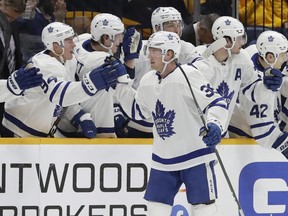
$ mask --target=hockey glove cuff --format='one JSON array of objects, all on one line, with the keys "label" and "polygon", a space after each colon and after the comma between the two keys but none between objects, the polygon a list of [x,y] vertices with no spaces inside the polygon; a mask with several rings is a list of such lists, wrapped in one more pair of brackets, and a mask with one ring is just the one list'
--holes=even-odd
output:
[{"label": "hockey glove cuff", "polygon": [[84,90],[87,94],[91,96],[96,95],[97,91],[105,89],[108,90],[110,86],[111,87],[115,87],[116,85],[118,75],[116,69],[110,65],[106,63],[104,63],[99,67],[94,69],[90,72],[86,74],[83,76],[82,85]]},{"label": "hockey glove cuff", "polygon": [[97,133],[97,129],[92,118],[90,113],[86,113],[82,110],[80,110],[73,118],[71,121],[72,125],[77,128],[77,130],[83,131],[82,132],[84,137],[91,138],[92,138],[96,137]]}]

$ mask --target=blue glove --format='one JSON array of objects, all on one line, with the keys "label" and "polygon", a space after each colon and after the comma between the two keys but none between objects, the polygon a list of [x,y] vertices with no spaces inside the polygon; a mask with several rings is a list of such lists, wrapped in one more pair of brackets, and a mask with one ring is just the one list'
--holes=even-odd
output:
[{"label": "blue glove", "polygon": [[271,90],[275,92],[276,91],[278,91],[282,83],[282,75],[281,71],[270,67],[269,67],[265,69],[264,74],[263,81],[266,87]]},{"label": "blue glove", "polygon": [[221,140],[222,138],[221,133],[221,129],[215,124],[210,122],[210,123],[207,124],[207,129],[204,127],[203,126],[200,130],[200,135],[204,133],[202,132],[206,130],[207,133],[205,134],[204,135],[202,139],[205,144],[209,147],[213,147],[217,145]]},{"label": "blue glove", "polygon": [[117,71],[114,67],[109,64],[105,62],[105,63],[100,66],[99,67],[94,69],[90,72],[84,75],[83,77],[82,84],[83,88],[87,94],[91,96],[96,95],[97,91],[105,89],[108,90],[110,86],[115,86],[117,81],[118,75]]},{"label": "blue glove", "polygon": [[120,60],[112,56],[109,56],[105,58],[105,63],[112,65],[115,70],[117,70],[117,82],[122,83],[129,83],[127,82],[131,81],[129,75],[128,75],[125,67]]},{"label": "blue glove", "polygon": [[117,138],[127,138],[128,136],[128,131],[127,127],[126,127],[129,121],[129,120],[124,114],[121,107],[117,104],[114,104],[114,120],[115,132],[117,136]]},{"label": "blue glove", "polygon": [[288,135],[288,132],[285,131],[281,136],[279,136],[272,146],[272,148],[273,148],[280,152],[284,155],[287,160],[288,158],[288,143],[287,139]]},{"label": "blue glove", "polygon": [[[96,137],[97,133],[97,129],[91,117],[91,115],[90,113],[86,113],[82,110],[80,110],[73,118],[71,121],[72,125],[78,129],[76,130],[80,130],[81,131],[80,134],[84,137],[88,138],[92,138]],[[80,137],[79,134],[78,137]]]},{"label": "blue glove", "polygon": [[34,67],[30,64],[25,67],[21,67],[19,70],[14,72],[8,77],[7,82],[7,86],[10,92],[11,92],[16,95],[20,95],[27,89],[39,86],[42,84],[43,80],[43,75],[38,73],[40,71],[39,69]]},{"label": "blue glove", "polygon": [[139,58],[139,54],[142,47],[142,38],[140,33],[136,31],[137,30],[133,27],[127,29],[124,35],[122,45],[124,53],[124,62],[126,62],[128,60],[133,60],[131,59]]}]

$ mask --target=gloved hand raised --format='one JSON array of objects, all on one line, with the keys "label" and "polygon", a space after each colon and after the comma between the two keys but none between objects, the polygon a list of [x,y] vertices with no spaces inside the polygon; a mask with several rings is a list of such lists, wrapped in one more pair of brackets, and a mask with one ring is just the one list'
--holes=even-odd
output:
[{"label": "gloved hand raised", "polygon": [[80,133],[80,135],[78,134],[78,137],[94,138],[97,134],[97,129],[92,118],[90,113],[86,113],[82,110],[80,110],[73,118],[71,121],[72,125],[77,128],[77,133]]},{"label": "gloved hand raised", "polygon": [[282,83],[282,75],[281,71],[270,67],[269,67],[265,69],[264,73],[263,82],[267,88],[275,92],[276,91],[278,91]]},{"label": "gloved hand raised", "polygon": [[27,89],[39,86],[42,84],[43,80],[43,75],[37,72],[41,71],[38,68],[34,67],[32,63],[29,63],[24,69],[24,66],[19,69],[19,70],[14,72],[8,77],[7,82],[7,86],[10,92],[11,92],[16,95],[20,95]]},{"label": "gloved hand raised", "polygon": [[111,65],[105,62],[105,63],[98,67],[94,69],[90,72],[84,75],[83,77],[82,84],[83,88],[87,94],[91,96],[96,95],[97,91],[105,89],[107,90],[112,86],[116,87],[115,86],[117,81],[118,75],[117,70]]},{"label": "gloved hand raised", "polygon": [[142,38],[140,33],[136,31],[137,30],[133,27],[132,27],[128,29],[127,29],[124,35],[123,41],[122,44],[124,55],[124,61],[131,60],[137,58],[139,58],[139,54],[142,46]]},{"label": "gloved hand raised", "polygon": [[119,59],[112,56],[108,56],[107,58],[106,56],[105,62],[113,66],[117,71],[117,82],[122,83],[129,83],[131,81],[125,67]]},{"label": "gloved hand raised", "polygon": [[[215,124],[210,122],[210,123],[207,124],[207,129],[204,127],[203,126],[200,130],[200,135],[203,135],[202,141],[209,147],[213,147],[217,145],[221,140],[222,138],[221,133],[221,129]],[[206,134],[202,132],[205,132],[206,129]]]}]

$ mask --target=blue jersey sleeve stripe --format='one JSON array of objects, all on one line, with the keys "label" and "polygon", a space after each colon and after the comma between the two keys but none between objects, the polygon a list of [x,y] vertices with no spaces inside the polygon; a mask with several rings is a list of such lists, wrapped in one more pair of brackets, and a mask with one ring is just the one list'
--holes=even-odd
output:
[{"label": "blue jersey sleeve stripe", "polygon": [[240,136],[248,137],[249,138],[253,138],[253,137],[246,133],[242,130],[236,127],[229,125],[228,130],[231,132]]},{"label": "blue jersey sleeve stripe", "polygon": [[138,104],[136,104],[136,108],[139,114],[139,115],[142,119],[146,119],[144,115],[142,113],[140,108]]},{"label": "blue jersey sleeve stripe", "polygon": [[60,95],[60,99],[59,103],[62,107],[63,100],[68,87],[71,83],[72,82],[67,82],[64,87]]},{"label": "blue jersey sleeve stripe", "polygon": [[23,123],[23,122],[11,115],[7,113],[4,113],[4,117],[9,121],[11,122],[22,130],[34,136],[41,137],[47,137],[48,135],[48,134],[38,131],[30,127],[29,127]]},{"label": "blue jersey sleeve stripe", "polygon": [[214,149],[212,148],[203,148],[205,149],[200,149],[189,153],[187,154],[172,158],[166,159],[168,158],[162,158],[159,156],[153,153],[152,156],[152,160],[159,163],[167,165],[181,163],[195,158],[210,154],[214,152]]},{"label": "blue jersey sleeve stripe", "polygon": [[62,83],[63,82],[59,82],[54,88],[51,93],[49,99],[52,103],[52,101],[54,96],[58,89]]},{"label": "blue jersey sleeve stripe", "polygon": [[[243,94],[245,94],[247,90],[251,88],[251,86],[255,84],[257,82],[261,81],[261,78],[259,78],[252,83],[246,86],[242,91]],[[253,97],[252,95],[251,97]],[[253,90],[254,92],[254,89]],[[253,100],[253,99],[252,98],[252,100]]]},{"label": "blue jersey sleeve stripe", "polygon": [[261,135],[255,136],[254,137],[255,140],[261,139],[268,136],[272,133],[275,128],[274,124],[269,130],[269,131]]},{"label": "blue jersey sleeve stripe", "polygon": [[269,125],[273,124],[272,125],[275,123],[272,121],[269,122],[263,122],[258,124],[250,125],[251,130],[252,129],[261,127]]},{"label": "blue jersey sleeve stripe", "polygon": [[138,104],[137,104],[135,99],[134,98],[132,105],[131,115],[132,119],[135,119],[136,112],[138,112],[139,116],[143,119],[146,119],[142,113],[140,108]]}]

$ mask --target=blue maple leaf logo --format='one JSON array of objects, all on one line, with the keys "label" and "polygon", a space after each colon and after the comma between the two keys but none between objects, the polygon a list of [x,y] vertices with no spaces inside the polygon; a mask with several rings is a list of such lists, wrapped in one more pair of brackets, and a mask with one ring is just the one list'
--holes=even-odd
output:
[{"label": "blue maple leaf logo", "polygon": [[273,36],[269,36],[268,39],[269,42],[273,42],[274,41],[274,37]]},{"label": "blue maple leaf logo", "polygon": [[49,27],[48,30],[49,33],[52,33],[54,29],[53,27]]},{"label": "blue maple leaf logo", "polygon": [[154,121],[155,126],[158,134],[164,141],[166,139],[164,138],[170,137],[176,133],[172,130],[174,129],[172,126],[173,123],[175,118],[175,114],[174,110],[170,110],[166,113],[165,114],[165,109],[162,103],[158,100],[157,99],[155,110],[155,114],[153,111],[152,113]]},{"label": "blue maple leaf logo", "polygon": [[230,25],[231,23],[231,22],[228,18],[225,22],[226,25]]},{"label": "blue maple leaf logo", "polygon": [[106,19],[105,18],[102,22],[103,26],[108,26],[109,21]]},{"label": "blue maple leaf logo", "polygon": [[235,92],[233,91],[229,93],[229,89],[230,91],[229,87],[226,82],[222,81],[216,90],[217,90],[218,93],[224,98],[227,103],[227,108],[229,108],[230,103],[233,97]]},{"label": "blue maple leaf logo", "polygon": [[169,40],[173,40],[173,35],[172,34],[168,34],[168,36],[167,36]]}]

